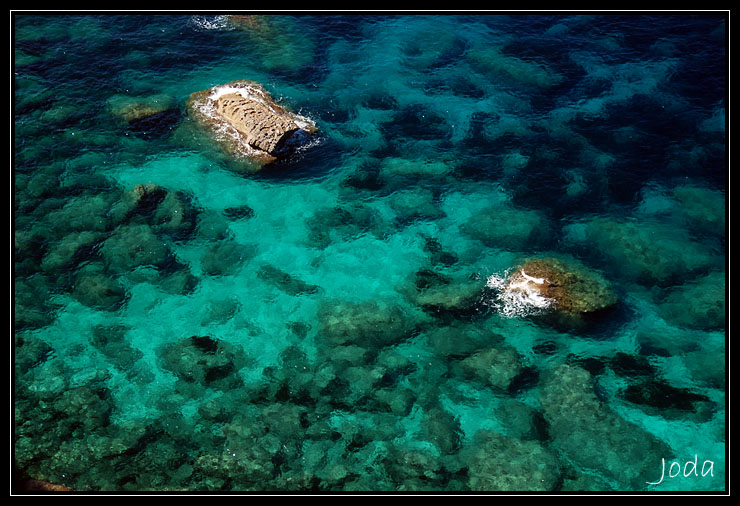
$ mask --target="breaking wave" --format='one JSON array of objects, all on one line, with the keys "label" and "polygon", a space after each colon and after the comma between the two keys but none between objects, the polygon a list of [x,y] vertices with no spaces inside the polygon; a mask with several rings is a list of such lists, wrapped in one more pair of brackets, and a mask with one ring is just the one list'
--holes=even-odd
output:
[{"label": "breaking wave", "polygon": [[522,270],[517,271],[507,271],[502,275],[493,274],[487,278],[486,285],[492,292],[491,297],[483,302],[503,316],[509,318],[530,316],[543,313],[553,307],[555,300],[544,296],[536,287],[545,281],[528,275]]},{"label": "breaking wave", "polygon": [[194,15],[189,19],[190,24],[197,30],[232,30],[236,28],[230,23],[226,15],[207,16],[199,15]]}]

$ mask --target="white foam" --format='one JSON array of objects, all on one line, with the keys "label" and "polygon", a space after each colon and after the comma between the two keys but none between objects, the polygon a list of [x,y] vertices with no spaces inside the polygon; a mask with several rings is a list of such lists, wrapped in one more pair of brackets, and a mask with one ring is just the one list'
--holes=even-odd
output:
[{"label": "white foam", "polygon": [[545,278],[537,278],[527,275],[522,269],[511,277],[507,274],[501,276],[494,274],[487,279],[486,286],[494,290],[493,298],[485,302],[503,316],[508,318],[517,317],[523,317],[541,313],[551,308],[556,300],[544,296],[533,284],[540,285],[545,282]]},{"label": "white foam", "polygon": [[200,15],[195,15],[190,18],[190,23],[198,29],[207,30],[232,30],[235,28],[232,23],[231,24],[227,15],[219,15],[212,17],[208,17]]},{"label": "white foam", "polygon": [[545,278],[535,278],[530,276],[525,273],[523,269],[520,269],[521,275],[527,280],[541,285],[545,282]]},{"label": "white foam", "polygon": [[[271,109],[276,114],[282,114],[273,107],[263,91],[256,87],[247,85],[243,86],[233,86],[223,85],[214,87],[208,96],[207,101],[212,102],[213,111],[215,112],[215,104],[220,97],[229,94],[235,94],[241,96],[246,99],[260,102]],[[291,119],[301,130],[308,131],[315,128],[315,122],[309,118],[298,114],[293,113],[295,117]],[[209,114],[210,118],[215,116]]]}]

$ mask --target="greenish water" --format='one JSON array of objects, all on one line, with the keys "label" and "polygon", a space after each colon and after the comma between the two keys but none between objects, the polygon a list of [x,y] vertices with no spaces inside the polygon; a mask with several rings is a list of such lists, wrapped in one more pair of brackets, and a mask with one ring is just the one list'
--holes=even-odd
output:
[{"label": "greenish water", "polygon": [[[553,15],[265,16],[242,21],[219,15],[39,15],[13,14],[14,88],[13,232],[15,465],[19,479],[43,480],[81,491],[297,491],[305,492],[725,491],[727,170],[725,122],[727,67],[724,15]],[[256,80],[285,106],[314,121],[320,132],[292,156],[253,174],[242,171],[195,129],[184,108],[189,94],[238,79]],[[500,286],[525,258],[563,257],[608,281],[617,302],[583,318],[560,318],[552,311],[502,300]],[[148,183],[160,187],[157,201],[133,207],[131,189]]]}]

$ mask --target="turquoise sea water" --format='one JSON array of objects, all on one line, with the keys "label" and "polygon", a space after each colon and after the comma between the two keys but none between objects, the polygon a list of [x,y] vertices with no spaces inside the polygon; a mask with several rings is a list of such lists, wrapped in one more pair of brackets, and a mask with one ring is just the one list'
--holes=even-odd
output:
[{"label": "turquoise sea water", "polygon": [[[264,15],[246,19],[219,15],[45,15],[13,14],[14,459],[18,480],[38,479],[82,491],[475,491],[723,491],[725,487],[726,196],[727,19],[722,14],[640,15]],[[295,154],[256,173],[246,172],[201,136],[184,107],[191,93],[239,79],[258,81],[284,106],[314,121],[320,132]],[[496,288],[526,258],[563,257],[608,281],[617,302],[582,318],[560,318],[525,304],[508,305]],[[157,200],[131,205],[132,189],[157,184]]]}]

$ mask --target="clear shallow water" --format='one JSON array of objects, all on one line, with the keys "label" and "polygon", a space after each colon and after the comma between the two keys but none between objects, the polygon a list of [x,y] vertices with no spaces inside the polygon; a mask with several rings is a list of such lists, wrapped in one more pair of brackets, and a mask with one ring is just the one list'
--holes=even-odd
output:
[{"label": "clear shallow water", "polygon": [[[722,15],[650,16],[285,16],[238,20],[212,15],[14,15],[14,217],[15,461],[21,475],[81,490],[543,491],[723,490],[725,485],[726,41]],[[245,173],[201,139],[184,111],[189,94],[237,79],[260,81],[281,103],[316,122],[321,133],[310,146],[256,174]],[[577,262],[611,282],[619,302],[576,323],[527,310],[503,311],[485,282],[504,277],[525,258],[555,256]],[[161,187],[154,206],[132,211],[129,192],[140,183]],[[157,114],[132,117],[146,105]]]}]

